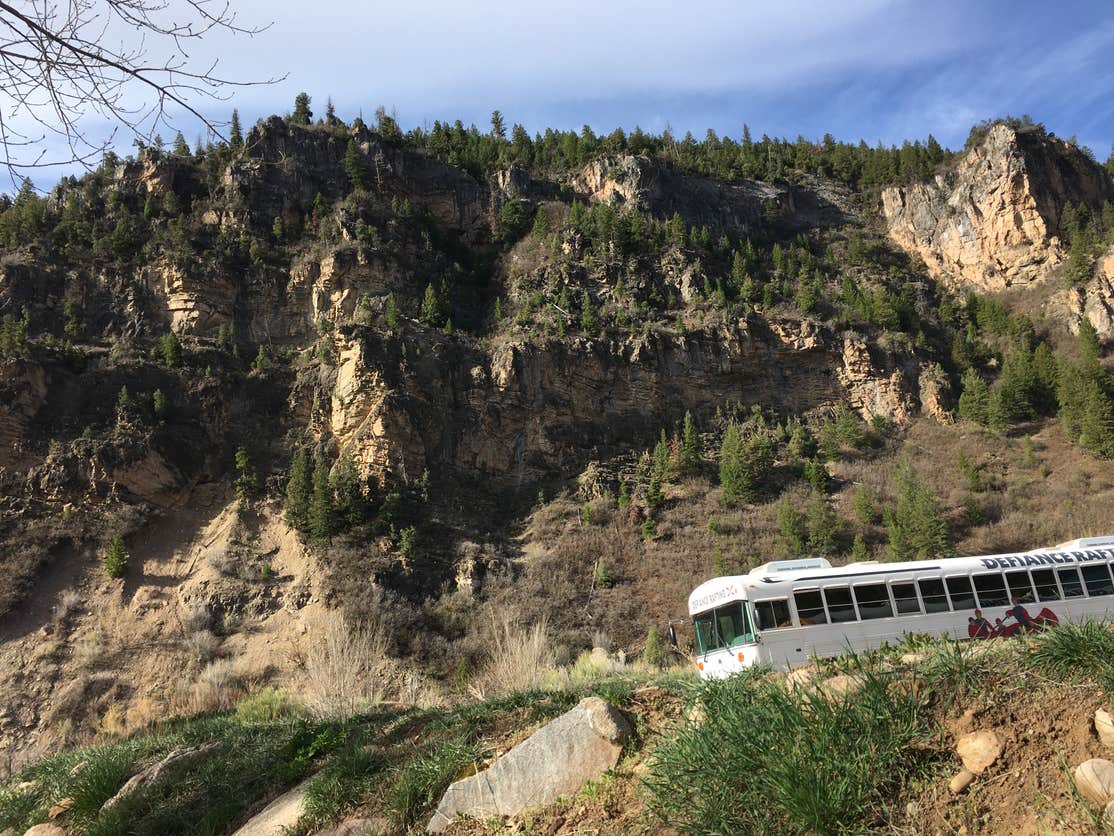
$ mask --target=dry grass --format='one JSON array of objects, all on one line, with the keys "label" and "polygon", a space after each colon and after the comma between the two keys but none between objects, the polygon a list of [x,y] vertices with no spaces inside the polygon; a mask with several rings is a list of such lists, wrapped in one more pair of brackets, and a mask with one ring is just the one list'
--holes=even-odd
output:
[{"label": "dry grass", "polygon": [[555,653],[549,633],[548,622],[545,616],[530,627],[523,627],[517,617],[506,609],[493,616],[490,626],[490,646],[488,662],[481,674],[470,684],[470,691],[480,700],[538,688],[547,683],[555,669]]},{"label": "dry grass", "polygon": [[207,630],[199,630],[189,634],[184,642],[191,661],[196,664],[204,666],[213,660],[218,654],[222,642],[220,638]]},{"label": "dry grass", "polygon": [[66,589],[59,597],[57,608],[58,619],[65,620],[82,609],[85,601],[84,596],[77,589]]},{"label": "dry grass", "polygon": [[230,659],[218,659],[208,664],[201,672],[186,693],[184,709],[188,713],[201,713],[226,710],[232,708],[245,694],[245,678],[234,661]]},{"label": "dry grass", "polygon": [[327,619],[322,637],[310,647],[306,655],[307,684],[303,696],[307,708],[320,717],[350,717],[381,701],[385,692],[380,670],[387,658],[387,638],[379,625],[358,627],[350,626],[339,613],[331,613]]}]

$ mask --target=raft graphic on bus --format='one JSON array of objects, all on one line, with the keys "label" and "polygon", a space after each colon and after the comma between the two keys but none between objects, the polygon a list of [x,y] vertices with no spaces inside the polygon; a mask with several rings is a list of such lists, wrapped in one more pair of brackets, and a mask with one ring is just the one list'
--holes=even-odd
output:
[{"label": "raft graphic on bus", "polygon": [[864,561],[835,567],[821,557],[767,563],[743,575],[715,578],[699,585],[688,598],[693,627],[696,663],[703,678],[721,678],[758,664],[787,669],[820,658],[889,646],[912,634],[968,640],[1026,635],[1066,622],[1114,619],[1114,536],[1084,538],[1032,552],[887,563]]},{"label": "raft graphic on bus", "polygon": [[1036,617],[1031,616],[1026,608],[1014,599],[1012,607],[1005,612],[1006,619],[996,618],[994,624],[984,617],[981,609],[975,609],[973,617],[968,617],[968,637],[974,639],[987,639],[1001,637],[1012,637],[1024,632],[1039,632],[1049,627],[1058,625],[1059,619],[1051,609],[1044,606]]}]

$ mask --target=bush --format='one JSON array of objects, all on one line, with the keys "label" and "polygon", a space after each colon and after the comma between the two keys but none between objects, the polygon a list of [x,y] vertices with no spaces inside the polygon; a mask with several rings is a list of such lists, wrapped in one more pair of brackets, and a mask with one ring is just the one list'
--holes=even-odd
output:
[{"label": "bush", "polygon": [[685,726],[657,748],[647,783],[651,809],[670,826],[684,832],[717,833],[845,833],[885,827],[885,804],[896,800],[907,781],[927,771],[926,754],[914,745],[928,737],[931,729],[918,698],[891,685],[878,670],[860,669],[862,685],[855,693],[840,695],[793,691],[759,671],[703,685],[698,695],[707,715],[704,724]]},{"label": "bush", "polygon": [[644,662],[649,666],[653,668],[660,668],[664,667],[668,660],[669,653],[664,640],[655,628],[651,627],[648,631],[642,657]]},{"label": "bush", "polygon": [[104,568],[108,576],[115,579],[124,577],[128,568],[129,557],[122,535],[116,534],[111,541],[103,559]]}]

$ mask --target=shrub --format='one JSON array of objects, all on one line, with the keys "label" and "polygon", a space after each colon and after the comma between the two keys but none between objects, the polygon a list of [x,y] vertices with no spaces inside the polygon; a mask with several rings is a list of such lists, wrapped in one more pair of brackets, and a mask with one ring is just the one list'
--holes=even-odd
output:
[{"label": "shrub", "polygon": [[648,631],[642,657],[644,662],[652,668],[660,668],[664,667],[668,659],[669,652],[664,640],[655,628],[651,627]]},{"label": "shrub", "polygon": [[127,573],[129,557],[122,535],[117,534],[112,539],[103,559],[103,564],[107,575],[111,578],[121,578]]}]

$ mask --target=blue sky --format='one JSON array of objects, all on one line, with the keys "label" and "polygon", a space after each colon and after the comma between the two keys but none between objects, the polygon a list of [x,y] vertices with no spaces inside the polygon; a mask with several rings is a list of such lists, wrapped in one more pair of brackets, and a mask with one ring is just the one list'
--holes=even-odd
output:
[{"label": "blue sky", "polygon": [[[960,147],[972,123],[987,117],[1028,114],[1061,136],[1076,136],[1105,161],[1114,135],[1114,0],[930,0],[706,0],[702,2],[583,0],[531,4],[520,0],[387,0],[367,7],[341,0],[231,0],[243,24],[273,24],[256,37],[210,36],[193,56],[198,62],[220,57],[220,74],[244,80],[286,74],[284,81],[268,86],[238,88],[230,102],[202,106],[215,120],[226,120],[237,106],[246,125],[267,114],[288,112],[297,91],[306,90],[319,114],[330,95],[341,117],[370,116],[380,104],[395,112],[403,128],[457,118],[486,127],[493,108],[536,133],[546,127],[577,128],[586,123],[601,133],[619,126],[702,136],[707,128],[738,138],[745,121],[754,135],[821,137],[826,131],[843,140],[894,143],[931,134],[947,146]],[[184,120],[178,125],[191,143],[198,134],[197,125]],[[130,138],[120,138],[119,150],[130,152]]]},{"label": "blue sky", "polygon": [[601,132],[620,126],[703,134],[708,127],[737,137],[746,121],[754,134],[819,137],[828,130],[841,139],[894,142],[931,133],[947,145],[960,146],[973,122],[990,116],[1028,113],[1060,135],[1075,135],[1105,160],[1114,139],[1114,4],[1109,0],[1062,0],[1054,4],[1024,0],[764,0],[706,0],[700,3],[652,0],[637,3],[575,0],[544,4],[494,0],[469,4],[439,0],[388,1],[360,10],[338,0],[316,0],[311,18],[287,0],[247,0],[236,5],[245,20],[274,23],[265,34],[224,47],[225,72],[290,74],[280,85],[240,90],[233,101],[245,117],[288,111],[295,92],[305,89],[320,109],[330,95],[342,117],[371,112],[380,104],[395,110],[404,128],[458,117],[484,126],[495,107],[534,132],[548,126],[575,128],[586,122]]}]

